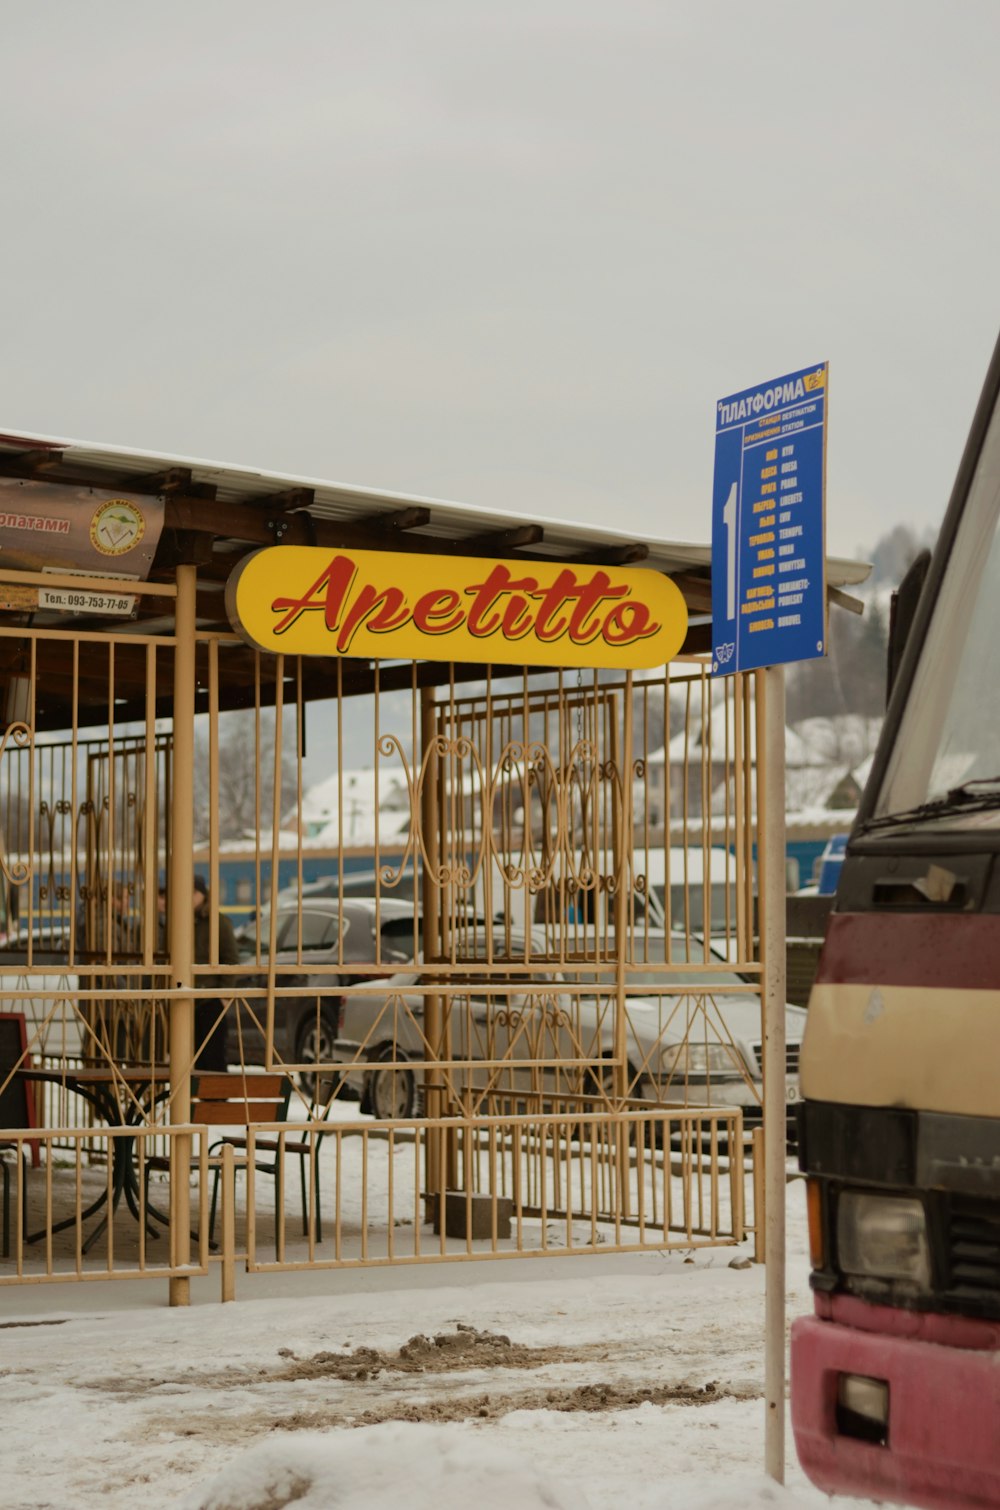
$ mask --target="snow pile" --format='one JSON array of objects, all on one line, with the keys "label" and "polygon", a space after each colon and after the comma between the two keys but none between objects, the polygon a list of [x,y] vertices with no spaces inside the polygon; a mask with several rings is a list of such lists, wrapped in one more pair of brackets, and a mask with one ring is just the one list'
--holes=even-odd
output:
[{"label": "snow pile", "polygon": [[418,1510],[483,1510],[494,1505],[520,1510],[589,1510],[577,1484],[560,1485],[525,1459],[500,1451],[466,1428],[431,1427],[394,1422],[364,1430],[331,1436],[318,1433],[284,1434],[238,1457],[204,1488],[183,1501],[183,1510],[275,1510],[293,1504],[299,1510]]},{"label": "snow pile", "polygon": [[[282,1434],[240,1456],[203,1487],[183,1500],[181,1510],[280,1510],[292,1504],[298,1510],[454,1510],[589,1510],[594,1502],[585,1496],[575,1476],[561,1481],[515,1452],[499,1451],[471,1426],[432,1426],[388,1422],[363,1431],[330,1435],[319,1433]],[[757,1473],[724,1479],[710,1473],[683,1477],[642,1503],[697,1510],[817,1510],[832,1503],[813,1489],[784,1489]],[[633,1463],[622,1478],[623,1498],[636,1502],[630,1479],[637,1465]],[[655,1430],[658,1413],[645,1405],[639,1412]]]}]

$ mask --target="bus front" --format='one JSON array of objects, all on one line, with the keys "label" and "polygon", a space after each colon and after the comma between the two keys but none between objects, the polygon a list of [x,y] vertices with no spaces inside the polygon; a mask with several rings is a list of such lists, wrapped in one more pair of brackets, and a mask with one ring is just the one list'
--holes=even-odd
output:
[{"label": "bus front", "polygon": [[848,847],[809,1008],[801,1062],[800,1164],[807,1178],[814,1315],[797,1320],[792,1329],[792,1418],[798,1455],[809,1477],[824,1490],[924,1506],[1000,1506],[1000,402],[1000,349],[998,344],[898,672],[877,756]]}]

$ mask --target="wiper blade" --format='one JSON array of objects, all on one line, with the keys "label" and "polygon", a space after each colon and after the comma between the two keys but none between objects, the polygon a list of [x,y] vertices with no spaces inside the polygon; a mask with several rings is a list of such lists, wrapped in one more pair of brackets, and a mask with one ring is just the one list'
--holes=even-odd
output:
[{"label": "wiper blade", "polygon": [[932,800],[901,811],[870,819],[862,825],[863,831],[901,826],[944,817],[960,812],[977,811],[987,811],[1000,806],[1000,777],[975,778],[949,790],[945,797]]},{"label": "wiper blade", "polygon": [[966,804],[971,801],[990,800],[988,799],[1000,800],[1000,776],[993,776],[972,779],[949,790],[945,800],[957,804]]}]

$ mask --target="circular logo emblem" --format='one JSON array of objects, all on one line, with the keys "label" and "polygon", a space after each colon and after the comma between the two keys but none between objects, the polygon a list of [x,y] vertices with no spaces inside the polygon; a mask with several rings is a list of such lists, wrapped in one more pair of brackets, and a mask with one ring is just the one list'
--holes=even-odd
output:
[{"label": "circular logo emblem", "polygon": [[119,556],[130,550],[140,542],[145,530],[144,517],[137,506],[125,499],[112,499],[100,506],[92,518],[90,529],[91,543],[98,552],[108,556]]}]

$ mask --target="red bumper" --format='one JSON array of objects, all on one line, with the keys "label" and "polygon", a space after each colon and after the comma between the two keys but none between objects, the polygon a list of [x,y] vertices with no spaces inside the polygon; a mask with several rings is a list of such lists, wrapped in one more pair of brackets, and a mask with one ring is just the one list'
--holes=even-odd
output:
[{"label": "red bumper", "polygon": [[[949,1510],[1000,1505],[1000,1338],[993,1326],[936,1316],[925,1329],[912,1314],[852,1302],[841,1310],[854,1324],[810,1317],[797,1320],[792,1327],[791,1364],[792,1421],[799,1460],[811,1480],[822,1490]],[[864,1375],[889,1382],[888,1445],[876,1446],[838,1433],[835,1416],[839,1373]],[[826,1301],[822,1309],[840,1310]]]}]

